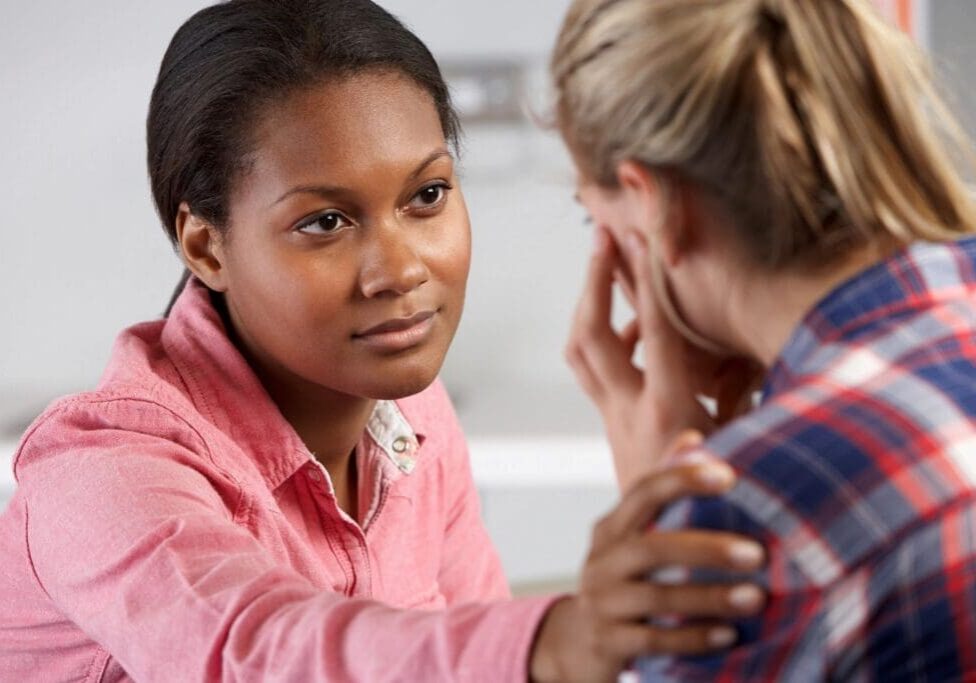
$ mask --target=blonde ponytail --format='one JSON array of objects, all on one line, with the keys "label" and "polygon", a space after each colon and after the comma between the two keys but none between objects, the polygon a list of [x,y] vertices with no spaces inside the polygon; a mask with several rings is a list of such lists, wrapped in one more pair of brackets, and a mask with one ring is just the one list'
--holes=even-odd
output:
[{"label": "blonde ponytail", "polygon": [[867,0],[575,0],[553,53],[552,71],[556,87],[558,124],[587,174],[602,185],[614,186],[617,164],[630,158],[694,184],[719,199],[732,217],[736,241],[759,266],[775,268],[828,263],[849,248],[878,241],[906,244],[916,240],[950,240],[976,230],[976,208],[945,143],[968,155],[969,143],[934,89],[924,58],[908,38],[884,22]]}]

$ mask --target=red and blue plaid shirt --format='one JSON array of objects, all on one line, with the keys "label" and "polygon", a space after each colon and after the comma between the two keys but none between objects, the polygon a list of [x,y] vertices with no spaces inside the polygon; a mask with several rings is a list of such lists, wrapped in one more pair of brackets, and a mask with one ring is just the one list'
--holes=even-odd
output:
[{"label": "red and blue plaid shirt", "polygon": [[739,623],[740,645],[723,655],[698,658],[650,658],[639,665],[643,680],[782,681],[854,680],[890,682],[976,680],[976,237],[949,244],[919,244],[853,278],[830,294],[803,320],[770,373],[761,406],[709,438],[704,449],[728,462],[740,473],[741,481],[726,498],[686,501],[671,508],[658,524],[664,528],[700,527],[743,532],[766,544],[770,562],[761,579],[769,591],[768,609],[758,618]]}]

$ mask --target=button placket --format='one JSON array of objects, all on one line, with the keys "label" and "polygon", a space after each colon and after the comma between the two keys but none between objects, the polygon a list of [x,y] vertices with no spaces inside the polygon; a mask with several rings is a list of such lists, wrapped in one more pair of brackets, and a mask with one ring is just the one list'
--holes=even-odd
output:
[{"label": "button placket", "polygon": [[403,436],[399,436],[392,442],[391,447],[395,455],[394,459],[397,466],[404,473],[409,474],[414,468],[416,460],[412,457],[415,446],[413,442],[409,437]]},{"label": "button placket", "polygon": [[366,430],[374,441],[383,451],[388,461],[394,465],[401,473],[408,474],[412,473],[416,465],[416,455],[419,445],[412,429],[394,402],[382,401],[377,404]]}]

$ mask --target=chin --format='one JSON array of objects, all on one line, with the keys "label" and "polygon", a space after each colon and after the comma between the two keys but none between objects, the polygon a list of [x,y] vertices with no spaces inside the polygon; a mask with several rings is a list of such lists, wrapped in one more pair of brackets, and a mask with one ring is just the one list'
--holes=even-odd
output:
[{"label": "chin", "polygon": [[358,394],[365,397],[378,400],[393,400],[400,399],[415,395],[427,389],[437,378],[441,366],[438,365],[432,368],[428,366],[420,367],[398,367],[381,374],[382,379],[376,382],[362,383]]},{"label": "chin", "polygon": [[380,400],[394,400],[406,398],[420,393],[426,389],[433,383],[437,376],[436,374],[431,376],[393,383],[386,383],[382,386],[377,387],[365,394],[369,398]]}]

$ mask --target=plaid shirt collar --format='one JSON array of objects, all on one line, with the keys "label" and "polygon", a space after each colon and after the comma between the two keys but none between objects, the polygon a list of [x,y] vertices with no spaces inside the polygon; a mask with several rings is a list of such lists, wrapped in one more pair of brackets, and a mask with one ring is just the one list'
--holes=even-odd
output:
[{"label": "plaid shirt collar", "polygon": [[958,297],[961,290],[976,290],[976,237],[967,237],[951,243],[917,242],[887,260],[865,270],[840,285],[819,302],[806,316],[791,336],[769,374],[763,392],[763,401],[794,386],[801,376],[810,374],[813,356],[827,345],[847,345],[864,343],[879,326],[889,324],[892,320],[918,313],[952,297]]}]

